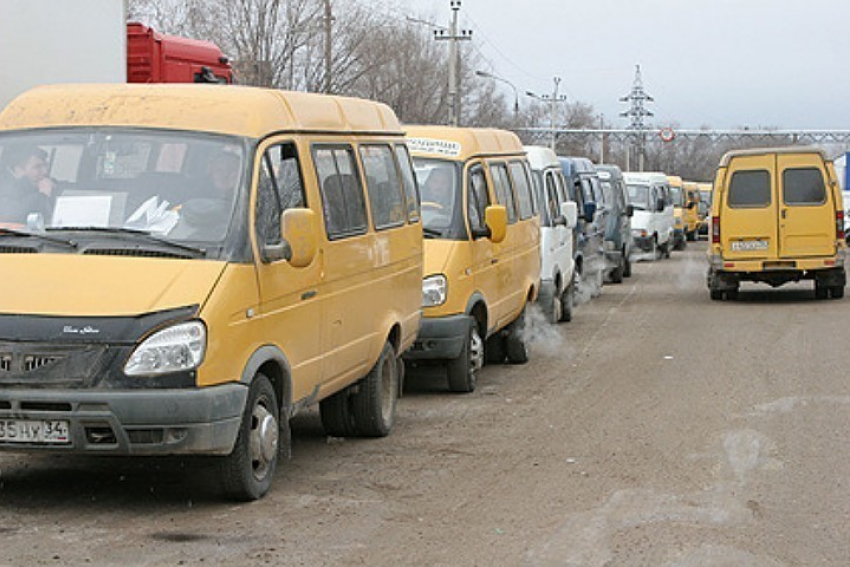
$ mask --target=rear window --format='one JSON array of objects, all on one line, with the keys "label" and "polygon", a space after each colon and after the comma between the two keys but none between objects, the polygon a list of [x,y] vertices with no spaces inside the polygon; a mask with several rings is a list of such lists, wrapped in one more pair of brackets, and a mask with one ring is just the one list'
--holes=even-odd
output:
[{"label": "rear window", "polygon": [[745,207],[761,208],[770,205],[771,201],[770,175],[767,170],[753,170],[751,171],[736,171],[732,176],[727,199],[729,207]]},{"label": "rear window", "polygon": [[785,169],[783,173],[783,198],[785,203],[789,205],[819,205],[826,202],[826,192],[822,172],[817,168],[796,168],[794,169]]}]

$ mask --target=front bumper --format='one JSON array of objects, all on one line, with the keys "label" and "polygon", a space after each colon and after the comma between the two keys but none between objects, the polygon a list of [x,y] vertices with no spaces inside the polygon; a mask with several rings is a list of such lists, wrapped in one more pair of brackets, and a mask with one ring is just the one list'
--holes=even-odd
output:
[{"label": "front bumper", "polygon": [[633,241],[635,246],[644,252],[650,252],[653,248],[654,238],[651,236],[633,236]]},{"label": "front bumper", "polygon": [[50,445],[1,441],[0,451],[30,452],[41,451],[135,455],[208,454],[226,455],[231,452],[238,434],[248,391],[246,384],[231,383],[207,388],[171,390],[105,390],[9,389],[0,391],[0,420],[37,420],[68,421],[70,428],[70,443]]},{"label": "front bumper", "polygon": [[403,358],[407,360],[452,360],[458,358],[469,333],[470,317],[464,314],[430,318],[423,318],[418,336],[412,347],[404,353]]}]

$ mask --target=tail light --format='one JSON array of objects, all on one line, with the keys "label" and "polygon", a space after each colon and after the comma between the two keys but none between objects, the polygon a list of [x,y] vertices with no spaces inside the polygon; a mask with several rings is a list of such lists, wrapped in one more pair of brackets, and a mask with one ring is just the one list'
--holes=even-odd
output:
[{"label": "tail light", "polygon": [[720,244],[720,218],[717,216],[712,216],[712,244]]},{"label": "tail light", "polygon": [[836,210],[836,239],[842,242],[845,238],[844,225],[844,210]]}]

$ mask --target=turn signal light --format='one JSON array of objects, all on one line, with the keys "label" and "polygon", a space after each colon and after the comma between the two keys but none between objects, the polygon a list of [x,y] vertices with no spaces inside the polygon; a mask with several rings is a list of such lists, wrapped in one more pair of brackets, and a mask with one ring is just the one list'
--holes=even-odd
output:
[{"label": "turn signal light", "polygon": [[712,216],[712,244],[720,244],[720,218],[717,216]]}]

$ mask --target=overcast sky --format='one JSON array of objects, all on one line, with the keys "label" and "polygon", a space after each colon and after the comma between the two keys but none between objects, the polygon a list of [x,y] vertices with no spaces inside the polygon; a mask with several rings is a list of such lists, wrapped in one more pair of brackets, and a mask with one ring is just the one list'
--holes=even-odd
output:
[{"label": "overcast sky", "polygon": [[[636,63],[641,65],[645,89],[656,99],[649,107],[655,114],[654,125],[677,123],[686,128],[758,126],[807,129],[850,129],[850,0],[462,0],[460,27],[473,30],[473,41],[499,75],[513,83],[519,91],[521,106],[530,102],[523,92],[552,93],[554,75],[562,78],[560,94],[592,105],[616,126],[626,126],[626,121],[617,115],[627,107],[618,100],[631,90]],[[398,0],[410,10],[446,26],[450,17],[449,0]],[[513,99],[513,92],[505,85],[505,92]]]}]

